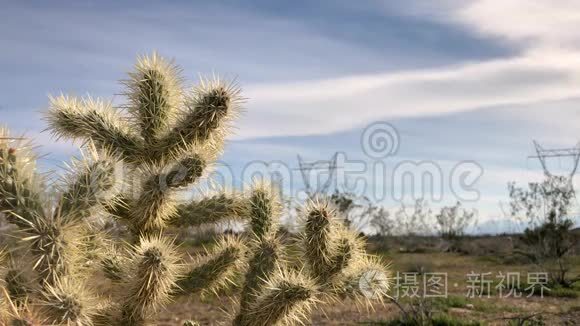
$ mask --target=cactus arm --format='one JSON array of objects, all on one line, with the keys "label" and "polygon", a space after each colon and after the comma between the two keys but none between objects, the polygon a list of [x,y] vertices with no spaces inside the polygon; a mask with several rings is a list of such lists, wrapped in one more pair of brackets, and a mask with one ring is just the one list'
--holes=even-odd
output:
[{"label": "cactus arm", "polygon": [[326,203],[322,202],[312,202],[307,207],[306,214],[306,218],[304,226],[303,237],[305,260],[313,278],[319,278],[324,277],[332,267],[332,258],[333,254],[331,250],[334,244],[333,231],[334,218],[333,213]]},{"label": "cactus arm", "polygon": [[275,238],[259,240],[257,244],[252,245],[254,254],[248,263],[248,270],[246,271],[244,283],[240,297],[240,305],[238,314],[234,322],[234,325],[240,324],[245,316],[248,312],[250,306],[254,303],[259,293],[263,291],[267,279],[270,278],[275,271],[279,267],[280,251],[280,245],[279,240]]},{"label": "cactus arm", "polygon": [[110,103],[106,103],[102,101],[89,99],[81,100],[75,98],[63,96],[59,96],[50,98],[51,105],[47,117],[49,128],[57,138],[62,138],[79,139],[85,141],[90,139],[100,150],[107,150],[127,161],[133,163],[139,163],[142,157],[142,141],[137,137],[131,133],[123,118],[112,108]]},{"label": "cactus arm", "polygon": [[30,145],[19,142],[12,144],[5,140],[11,136],[6,129],[0,127],[0,212],[5,213],[9,222],[25,228],[28,226],[28,222],[39,216],[44,215],[44,210],[39,187],[39,177],[34,170],[35,168],[36,158],[30,150]]},{"label": "cactus arm", "polygon": [[131,208],[130,217],[135,232],[139,233],[150,234],[164,228],[169,221],[176,214],[176,204],[172,197],[173,190],[184,186],[198,179],[202,174],[206,166],[206,161],[199,155],[193,155],[178,162],[167,171],[151,175],[148,180],[144,183],[142,191],[139,198],[135,201]]},{"label": "cactus arm", "polygon": [[213,81],[202,81],[202,85],[193,89],[193,94],[185,102],[185,109],[177,120],[175,125],[159,142],[158,150],[161,152],[161,157],[178,157],[189,151],[193,148],[199,148],[207,145],[217,147],[222,142],[228,128],[228,124],[232,117],[236,115],[241,101],[239,95],[239,89],[234,85],[227,85],[218,80]]},{"label": "cactus arm", "polygon": [[194,200],[186,204],[178,205],[175,217],[171,222],[174,226],[200,226],[206,224],[214,224],[224,220],[244,220],[248,215],[248,201],[234,194],[221,193],[212,196]]},{"label": "cactus arm", "polygon": [[167,129],[174,118],[176,111],[182,104],[182,79],[180,75],[181,71],[177,66],[154,53],[152,56],[144,56],[139,58],[133,72],[129,73],[129,79],[123,82],[127,88],[126,94],[129,100],[128,109],[134,121],[141,128],[141,135],[147,147],[154,146],[158,139]]},{"label": "cactus arm", "polygon": [[122,312],[120,317],[123,325],[140,325],[144,323],[152,312],[154,312],[165,305],[169,302],[172,289],[176,286],[176,281],[180,273],[181,268],[179,255],[177,254],[173,243],[160,236],[141,238],[139,243],[134,249],[131,261],[132,275],[128,281],[129,282],[127,292],[122,308]]},{"label": "cactus arm", "polygon": [[106,160],[99,160],[92,163],[87,163],[75,168],[76,172],[68,183],[68,187],[61,197],[59,205],[57,209],[58,214],[66,218],[77,219],[90,215],[89,210],[99,204],[104,202],[104,198],[98,198],[113,187],[114,180],[114,171],[113,162]]},{"label": "cactus arm", "polygon": [[92,296],[83,286],[83,284],[72,278],[67,277],[58,279],[54,284],[47,285],[42,293],[42,302],[43,312],[52,323],[66,325],[93,325],[92,319],[97,315],[97,298]]},{"label": "cactus arm", "polygon": [[305,324],[309,316],[313,305],[319,301],[316,299],[317,293],[315,285],[310,282],[308,278],[298,273],[286,271],[280,269],[268,280],[263,292],[257,297],[255,302],[247,309],[246,313],[239,317],[236,321],[235,326],[261,326],[274,325]]},{"label": "cactus arm", "polygon": [[107,253],[104,257],[100,262],[104,275],[108,279],[114,282],[119,282],[127,279],[128,275],[127,275],[129,267],[129,259],[119,250],[113,246],[107,250]]},{"label": "cactus arm", "polygon": [[249,195],[250,208],[249,215],[250,218],[249,225],[254,239],[259,240],[275,235],[276,233],[282,208],[279,197],[277,187],[264,182],[254,182],[252,189]]},{"label": "cactus arm", "polygon": [[28,223],[28,227],[23,229],[24,233],[23,241],[28,241],[32,255],[35,259],[34,268],[39,273],[43,283],[53,284],[60,278],[68,274],[72,269],[81,249],[82,236],[82,232],[78,224],[70,223],[58,217],[48,219],[39,217]]},{"label": "cactus arm", "polygon": [[263,287],[267,279],[271,277],[274,271],[279,267],[278,263],[281,255],[280,242],[276,235],[281,211],[281,205],[278,193],[278,188],[267,183],[255,181],[249,195],[250,211],[249,209],[251,237],[250,244],[252,255],[249,262],[240,299],[240,309],[233,324],[241,323],[244,315],[248,312],[249,307],[255,300],[259,293],[263,291]]},{"label": "cactus arm", "polygon": [[216,292],[218,289],[223,288],[234,282],[233,277],[235,273],[242,269],[241,265],[244,264],[244,257],[246,250],[245,246],[240,239],[229,237],[224,237],[218,241],[217,246],[207,253],[207,257],[193,267],[182,279],[178,281],[179,294],[184,295],[202,292]]},{"label": "cactus arm", "polygon": [[328,294],[337,298],[349,298],[368,306],[372,306],[373,302],[382,302],[387,296],[392,283],[392,276],[387,266],[375,256],[365,255],[354,262],[344,271],[344,275],[340,278],[336,278],[326,289]]}]

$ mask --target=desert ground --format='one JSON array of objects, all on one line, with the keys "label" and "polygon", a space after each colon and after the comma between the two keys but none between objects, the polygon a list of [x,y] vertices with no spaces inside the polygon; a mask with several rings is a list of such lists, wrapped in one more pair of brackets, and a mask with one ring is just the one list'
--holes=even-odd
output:
[{"label": "desert ground", "polygon": [[[530,296],[530,290],[526,291],[528,274],[533,275],[540,270],[538,266],[530,264],[513,252],[513,243],[517,241],[517,236],[476,237],[463,239],[460,246],[464,248],[464,252],[441,252],[441,242],[438,238],[396,239],[369,239],[369,250],[391,264],[394,277],[399,272],[399,280],[393,280],[392,297],[399,291],[398,303],[406,309],[411,302],[419,304],[421,299],[411,296],[413,285],[402,280],[402,276],[405,272],[411,279],[416,275],[418,284],[418,294],[423,292],[423,275],[442,273],[447,275],[447,296],[425,299],[423,304],[430,306],[424,310],[436,317],[437,325],[580,325],[580,282],[575,282],[571,289],[555,288],[547,290],[542,297],[536,294]],[[156,325],[182,325],[184,321],[193,318],[205,325],[226,325],[236,305],[228,298],[237,291],[231,288],[228,292],[218,296],[210,295],[201,299],[197,297],[182,298],[171,304],[160,315]],[[373,311],[358,307],[355,302],[346,300],[334,304],[316,308],[310,321],[312,325],[405,325],[398,320],[402,315],[401,311],[393,301],[386,300],[383,304],[376,304]],[[501,295],[498,288],[500,273],[505,274],[520,275],[520,283],[516,293],[521,293],[521,297],[508,296],[506,289]],[[485,280],[491,280],[488,291],[486,286],[475,286],[469,280],[468,274],[486,274]],[[570,261],[570,276],[580,276],[580,256],[573,256]],[[198,246],[191,246],[191,251],[198,251]],[[473,293],[468,293],[470,289],[479,289]]]}]

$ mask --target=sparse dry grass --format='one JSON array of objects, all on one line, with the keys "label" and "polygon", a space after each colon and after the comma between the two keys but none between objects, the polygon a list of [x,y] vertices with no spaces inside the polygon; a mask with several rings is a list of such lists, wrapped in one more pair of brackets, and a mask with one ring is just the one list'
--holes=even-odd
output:
[{"label": "sparse dry grass", "polygon": [[[580,298],[563,298],[548,296],[542,297],[499,298],[496,290],[492,290],[489,298],[485,295],[481,298],[466,298],[467,288],[467,274],[472,272],[479,273],[491,272],[493,277],[500,272],[521,272],[521,283],[525,282],[527,273],[537,271],[537,267],[529,264],[505,264],[500,256],[471,256],[454,253],[427,252],[429,253],[377,253],[392,262],[392,270],[402,272],[415,272],[423,265],[426,272],[440,272],[448,274],[448,299],[436,299],[435,310],[461,320],[474,320],[481,321],[483,325],[506,325],[511,318],[536,314],[542,314],[546,325],[572,325],[580,319]],[[220,297],[208,297],[203,301],[191,298],[182,298],[170,305],[167,310],[161,313],[156,325],[182,325],[183,321],[195,317],[203,325],[214,325],[227,324],[228,316],[222,307],[233,307],[224,294]],[[386,325],[387,322],[400,316],[399,310],[391,303],[375,307],[374,311],[359,310],[354,302],[347,300],[324,307],[312,315],[311,325]],[[580,275],[580,257],[575,257],[570,275]],[[403,303],[409,299],[402,299]]]}]

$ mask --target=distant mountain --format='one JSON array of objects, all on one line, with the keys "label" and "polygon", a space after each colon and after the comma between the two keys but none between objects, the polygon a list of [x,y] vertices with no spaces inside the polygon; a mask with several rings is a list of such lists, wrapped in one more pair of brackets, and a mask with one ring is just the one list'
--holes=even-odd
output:
[{"label": "distant mountain", "polygon": [[[477,226],[469,228],[467,231],[468,234],[488,234],[492,235],[504,233],[519,233],[523,232],[528,225],[524,222],[522,222],[507,218],[498,218],[478,222]],[[575,232],[580,232],[580,216],[575,216],[571,218],[575,223]]]}]

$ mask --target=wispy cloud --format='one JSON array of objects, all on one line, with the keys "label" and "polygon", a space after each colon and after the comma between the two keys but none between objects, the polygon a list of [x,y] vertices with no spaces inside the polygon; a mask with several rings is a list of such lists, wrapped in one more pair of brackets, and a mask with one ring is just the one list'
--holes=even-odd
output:
[{"label": "wispy cloud", "polygon": [[468,5],[457,9],[453,18],[467,26],[471,26],[475,30],[481,33],[494,35],[510,41],[521,42],[528,48],[549,47],[578,49],[580,45],[580,36],[577,32],[577,28],[580,23],[580,2],[573,0],[566,0],[554,2],[548,1],[520,0],[478,0],[472,2]]},{"label": "wispy cloud", "polygon": [[[458,25],[477,33],[495,37],[500,42],[509,42],[521,49],[519,54],[510,57],[430,69],[411,70],[394,73],[369,74],[322,80],[262,85],[253,85],[248,88],[250,113],[245,119],[239,138],[277,135],[318,134],[333,132],[363,125],[374,120],[455,113],[485,107],[530,104],[564,99],[580,95],[580,51],[576,51],[580,43],[580,37],[575,31],[580,22],[580,4],[576,1],[564,1],[556,3],[523,0],[480,0],[470,2],[446,1],[436,11],[432,5],[412,1],[408,7],[397,7],[401,12]],[[257,117],[264,114],[272,118],[273,123],[267,128],[259,128]]]},{"label": "wispy cloud", "polygon": [[[533,53],[520,57],[435,69],[427,69],[391,74],[380,74],[348,77],[336,79],[265,85],[254,85],[247,87],[246,93],[249,98],[248,112],[240,128],[239,138],[254,137],[329,133],[360,126],[375,120],[446,114],[472,110],[478,108],[512,104],[517,105],[570,98],[580,96],[580,56],[575,52],[553,50]],[[271,119],[268,126],[260,126],[260,118],[265,116]]]},{"label": "wispy cloud", "polygon": [[237,125],[235,141],[230,143],[225,159],[239,166],[256,159],[294,161],[296,154],[322,160],[335,150],[348,152],[353,157],[362,156],[358,139],[362,127],[377,120],[388,120],[404,131],[401,159],[455,162],[465,159],[477,159],[486,170],[480,182],[482,197],[478,205],[496,215],[498,198],[506,198],[505,183],[510,180],[526,181],[538,178],[536,167],[527,172],[526,161],[532,137],[555,146],[575,144],[576,126],[580,113],[580,37],[576,30],[580,23],[580,2],[573,0],[558,1],[508,0],[372,1],[324,0],[315,2],[298,0],[290,4],[265,1],[183,2],[162,3],[153,1],[88,1],[69,3],[57,0],[49,3],[3,3],[0,19],[6,28],[0,29],[0,70],[6,74],[0,81],[0,123],[7,123],[18,132],[25,131],[55,157],[64,158],[75,150],[69,143],[54,143],[47,133],[39,133],[45,126],[39,114],[47,104],[47,94],[61,92],[109,97],[122,91],[116,80],[123,78],[137,54],[158,50],[182,65],[188,79],[195,79],[197,73],[225,73],[228,77],[238,76],[247,98],[246,111]]}]

